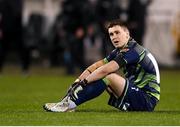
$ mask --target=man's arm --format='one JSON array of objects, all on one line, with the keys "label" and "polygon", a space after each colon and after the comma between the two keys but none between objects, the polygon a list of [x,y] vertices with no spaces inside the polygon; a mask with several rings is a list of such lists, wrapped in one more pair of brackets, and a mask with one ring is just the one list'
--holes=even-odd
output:
[{"label": "man's arm", "polygon": [[98,68],[104,65],[105,64],[104,60],[100,60],[96,62],[90,66],[80,75],[78,79],[77,78],[75,82],[79,82],[81,80],[85,79],[87,77]]},{"label": "man's arm", "polygon": [[119,66],[117,62],[113,60],[108,63],[102,66],[97,69],[86,78],[87,82],[88,83],[98,80],[105,77],[107,75],[118,70],[119,68]]}]

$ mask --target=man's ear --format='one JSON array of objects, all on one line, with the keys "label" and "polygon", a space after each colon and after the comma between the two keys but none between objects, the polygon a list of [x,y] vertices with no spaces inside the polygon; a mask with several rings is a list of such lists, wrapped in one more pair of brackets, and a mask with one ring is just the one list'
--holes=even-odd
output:
[{"label": "man's ear", "polygon": [[126,27],[124,31],[126,32],[126,38],[129,39],[130,35],[129,31]]},{"label": "man's ear", "polygon": [[126,35],[126,39],[130,38],[129,37],[129,35]]},{"label": "man's ear", "polygon": [[129,36],[129,31],[127,27],[122,27],[125,33]]}]

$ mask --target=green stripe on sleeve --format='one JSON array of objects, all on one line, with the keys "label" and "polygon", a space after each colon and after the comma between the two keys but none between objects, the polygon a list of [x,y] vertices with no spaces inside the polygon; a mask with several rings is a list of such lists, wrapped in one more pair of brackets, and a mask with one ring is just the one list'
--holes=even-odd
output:
[{"label": "green stripe on sleeve", "polygon": [[144,50],[141,55],[140,53],[140,58],[138,62],[138,63],[142,61],[142,60],[145,56],[146,55]]}]

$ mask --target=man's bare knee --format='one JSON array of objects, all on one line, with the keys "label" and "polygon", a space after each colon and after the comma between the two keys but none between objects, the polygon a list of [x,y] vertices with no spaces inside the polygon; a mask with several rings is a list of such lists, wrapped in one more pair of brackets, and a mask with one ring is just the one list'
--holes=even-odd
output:
[{"label": "man's bare knee", "polygon": [[109,82],[108,86],[109,85],[110,85],[112,89],[113,89],[117,96],[121,96],[122,93],[125,85],[125,79],[119,75],[115,73],[112,73],[108,75],[107,74],[106,78]]},{"label": "man's bare knee", "polygon": [[119,75],[115,73],[110,73],[112,74],[108,74],[106,77],[107,79],[111,81],[112,80],[117,77],[118,77],[119,80],[126,80],[124,78]]},{"label": "man's bare knee", "polygon": [[106,77],[107,79],[111,79],[114,75],[117,75],[114,73],[110,73],[112,74],[108,74]]}]

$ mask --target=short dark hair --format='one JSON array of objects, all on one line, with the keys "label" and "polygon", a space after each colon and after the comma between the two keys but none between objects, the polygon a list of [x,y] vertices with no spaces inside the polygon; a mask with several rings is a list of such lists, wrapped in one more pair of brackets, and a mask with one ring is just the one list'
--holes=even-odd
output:
[{"label": "short dark hair", "polygon": [[108,23],[106,26],[106,28],[107,30],[112,27],[118,25],[122,27],[126,27],[127,28],[126,24],[119,19],[114,19],[116,20],[113,20],[109,22]]}]

